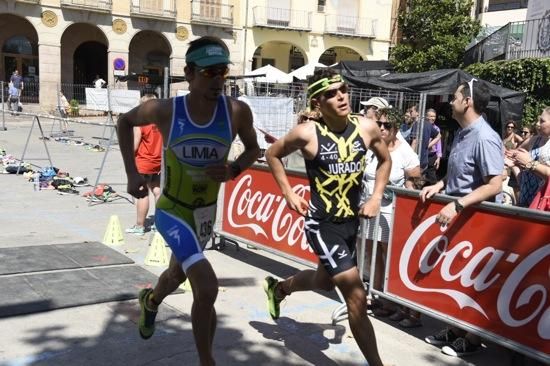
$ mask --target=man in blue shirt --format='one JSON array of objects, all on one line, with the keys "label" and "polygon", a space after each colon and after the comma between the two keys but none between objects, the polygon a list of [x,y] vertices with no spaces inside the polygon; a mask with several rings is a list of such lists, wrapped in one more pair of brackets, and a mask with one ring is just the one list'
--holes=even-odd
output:
[{"label": "man in blue shirt", "polygon": [[[469,82],[460,84],[454,94],[451,104],[453,118],[459,123],[460,127],[456,134],[452,145],[448,163],[447,176],[435,184],[424,188],[421,192],[421,199],[425,201],[445,188],[445,194],[458,198],[448,204],[438,213],[436,220],[443,225],[447,225],[466,207],[488,200],[493,200],[502,191],[502,173],[504,169],[504,148],[500,137],[481,116],[489,101],[489,92],[485,86],[473,79]],[[442,352],[452,356],[462,356],[477,352],[481,347],[481,339],[456,327],[450,327],[434,335],[426,337],[426,342],[438,346],[443,346]]]},{"label": "man in blue shirt", "polygon": [[[413,124],[411,128],[411,132],[409,136],[411,148],[418,154],[420,161],[420,167],[424,178],[428,168],[429,162],[428,158],[431,147],[441,139],[441,135],[439,129],[435,128],[433,124],[430,121],[417,119]],[[409,110],[411,113],[411,117],[415,115],[413,111],[416,111],[416,106],[412,106]],[[418,116],[417,111],[415,116]]]}]

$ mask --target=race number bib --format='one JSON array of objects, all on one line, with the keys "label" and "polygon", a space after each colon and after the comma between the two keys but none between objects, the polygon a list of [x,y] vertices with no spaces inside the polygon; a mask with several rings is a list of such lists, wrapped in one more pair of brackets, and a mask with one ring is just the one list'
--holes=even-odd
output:
[{"label": "race number bib", "polygon": [[217,207],[215,203],[212,205],[195,209],[193,212],[195,224],[195,228],[197,236],[201,245],[205,245],[208,240],[212,237],[213,231],[214,221]]}]

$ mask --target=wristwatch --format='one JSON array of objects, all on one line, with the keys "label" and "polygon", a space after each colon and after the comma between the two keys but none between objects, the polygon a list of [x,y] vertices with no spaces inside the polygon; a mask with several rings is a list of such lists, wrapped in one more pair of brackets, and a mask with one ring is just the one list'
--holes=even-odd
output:
[{"label": "wristwatch", "polygon": [[455,209],[456,212],[459,213],[464,209],[464,206],[460,203],[458,199],[454,201]]}]

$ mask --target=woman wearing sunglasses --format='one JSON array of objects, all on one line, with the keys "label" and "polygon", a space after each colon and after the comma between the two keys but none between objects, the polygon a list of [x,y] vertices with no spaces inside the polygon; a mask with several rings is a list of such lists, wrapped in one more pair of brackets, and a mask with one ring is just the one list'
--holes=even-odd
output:
[{"label": "woman wearing sunglasses", "polygon": [[[402,119],[397,113],[387,109],[376,110],[376,123],[380,129],[381,137],[386,143],[391,156],[392,164],[389,180],[389,185],[414,189],[414,180],[421,177],[420,163],[419,158],[410,145],[397,138],[400,123]],[[391,191],[386,191],[381,203],[381,212],[377,235],[378,247],[374,277],[371,281],[374,289],[381,290],[383,286],[383,279],[385,271],[385,259],[387,255],[387,246],[391,224],[392,206]],[[421,325],[419,318],[419,314],[410,312],[406,309],[395,311],[393,306],[383,300],[372,301],[373,315],[381,317],[391,316],[392,321],[400,321],[401,326],[409,328]],[[371,196],[374,190],[378,160],[376,156],[370,152],[367,156],[367,166],[363,176],[363,190],[360,202],[366,202]],[[370,261],[371,255],[372,241],[374,237],[374,220],[367,220],[366,231],[368,240],[366,262]]]},{"label": "woman wearing sunglasses", "polygon": [[524,143],[521,144],[523,145],[532,137],[536,135],[537,135],[537,130],[535,126],[524,126],[521,131],[520,133],[522,138],[524,139]]},{"label": "woman wearing sunglasses", "polygon": [[504,147],[508,150],[517,148],[524,140],[524,138],[520,136],[516,133],[517,127],[516,123],[512,120],[508,120],[505,125],[506,127],[504,133],[503,141]]},{"label": "woman wearing sunglasses", "polygon": [[[373,328],[367,315],[366,293],[358,271],[355,253],[356,239],[360,214],[369,218],[377,216],[391,166],[391,162],[388,150],[380,135],[380,131],[376,124],[362,116],[351,115],[347,86],[340,75],[329,69],[316,70],[310,80],[308,90],[309,107],[320,112],[320,121],[311,120],[297,125],[285,136],[274,143],[266,152],[266,159],[289,207],[305,217],[305,233],[309,244],[320,260],[317,269],[301,271],[281,282],[270,276],[265,279],[264,288],[267,295],[269,313],[274,320],[280,316],[280,302],[287,296],[297,291],[319,290],[332,291],[335,286],[339,288],[346,302],[350,327],[359,347],[371,366],[382,366],[378,352]],[[305,161],[311,192],[311,197],[309,202],[292,190],[281,159],[296,150],[301,150]],[[361,179],[365,166],[365,157],[370,148],[379,160],[372,196],[363,206],[359,206]]]},{"label": "woman wearing sunglasses", "polygon": [[537,123],[539,130],[539,134],[534,136],[525,144],[520,148],[513,150],[506,151],[506,164],[517,172],[520,184],[518,205],[522,207],[528,207],[531,203],[538,192],[550,176],[550,157],[550,107],[546,107],[539,117]]}]

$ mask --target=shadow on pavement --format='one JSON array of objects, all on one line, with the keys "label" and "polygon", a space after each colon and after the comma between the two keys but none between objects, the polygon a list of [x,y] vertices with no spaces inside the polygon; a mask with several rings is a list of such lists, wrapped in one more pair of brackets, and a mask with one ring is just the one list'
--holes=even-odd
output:
[{"label": "shadow on pavement", "polygon": [[[305,360],[315,365],[340,365],[326,356],[321,351],[329,348],[330,344],[340,344],[346,331],[345,327],[341,325],[332,325],[308,323],[301,323],[286,317],[281,317],[273,324],[255,321],[250,322],[250,325],[257,330],[265,338],[277,341],[282,342],[285,347]],[[333,338],[328,338],[323,334],[327,330],[334,332]]]}]

